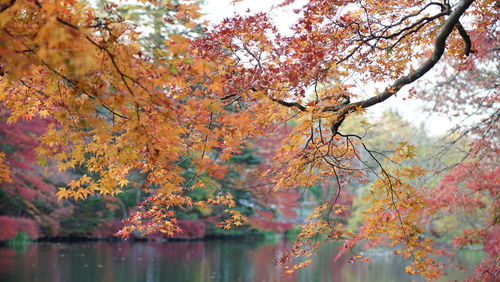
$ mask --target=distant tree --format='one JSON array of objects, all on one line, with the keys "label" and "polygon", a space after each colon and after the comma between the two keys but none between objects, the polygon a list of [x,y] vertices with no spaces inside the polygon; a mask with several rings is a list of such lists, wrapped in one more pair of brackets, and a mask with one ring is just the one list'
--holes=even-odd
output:
[{"label": "distant tree", "polygon": [[[37,164],[37,156],[34,150],[38,146],[39,142],[38,138],[44,133],[47,125],[47,121],[42,119],[36,119],[29,121],[21,120],[11,124],[7,123],[9,115],[7,111],[1,109],[0,116],[0,152],[5,155],[5,163],[10,169],[10,177],[11,181],[0,184],[0,215],[8,216],[16,218],[24,218],[24,220],[34,220],[37,226],[41,227],[42,234],[49,235],[56,235],[60,227],[57,217],[64,210],[62,205],[57,202],[55,194],[56,190],[56,185],[46,179],[42,170]],[[12,223],[17,221],[13,218]]]},{"label": "distant tree", "polygon": [[[431,159],[438,160],[458,149],[462,156],[434,173],[442,177],[439,184],[432,186],[428,196],[430,204],[427,210],[429,222],[435,228],[434,232],[441,236],[452,236],[454,247],[461,248],[475,244],[481,244],[487,255],[473,273],[476,280],[491,280],[500,275],[500,271],[498,263],[500,239],[498,235],[500,222],[498,214],[500,185],[499,146],[499,126],[500,112],[498,107],[500,78],[499,73],[500,68],[499,51],[500,41],[498,21],[494,21],[484,27],[470,32],[471,42],[475,42],[474,47],[469,51],[475,54],[464,60],[449,57],[438,66],[442,70],[439,76],[422,81],[411,92],[414,97],[427,102],[427,110],[447,115],[454,122],[454,126],[440,148]],[[496,1],[495,8],[498,12],[500,2]],[[464,141],[471,144],[463,147]],[[489,17],[486,13],[479,17]],[[459,32],[464,33],[462,28]]]}]

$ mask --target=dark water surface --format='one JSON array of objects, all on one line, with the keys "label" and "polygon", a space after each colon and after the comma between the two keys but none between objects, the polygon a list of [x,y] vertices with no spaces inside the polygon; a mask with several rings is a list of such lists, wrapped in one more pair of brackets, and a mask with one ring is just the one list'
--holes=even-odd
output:
[{"label": "dark water surface", "polygon": [[[348,263],[347,259],[333,261],[337,249],[333,246],[323,246],[319,254],[311,266],[292,275],[285,274],[280,267],[273,264],[274,251],[285,246],[283,242],[270,243],[253,241],[228,241],[210,240],[208,241],[180,242],[94,242],[72,243],[33,243],[23,250],[14,250],[0,246],[0,282],[30,282],[34,281],[63,282],[105,282],[118,281],[122,282],[191,281],[259,281],[313,281],[362,281],[379,282],[421,280],[417,277],[407,275],[404,270],[405,263],[400,257],[382,253],[370,256],[371,262]],[[468,274],[455,269],[449,269],[450,275],[442,281],[456,280],[461,281]],[[477,253],[465,257],[465,263],[472,265],[478,263],[481,255]]]}]

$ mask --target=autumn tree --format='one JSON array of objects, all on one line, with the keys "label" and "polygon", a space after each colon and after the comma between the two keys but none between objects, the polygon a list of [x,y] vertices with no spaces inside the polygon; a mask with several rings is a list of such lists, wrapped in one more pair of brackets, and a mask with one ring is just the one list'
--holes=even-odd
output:
[{"label": "autumn tree", "polygon": [[[500,67],[498,57],[499,35],[498,22],[493,22],[488,27],[471,31],[470,36],[475,43],[474,56],[470,56],[464,61],[448,58],[440,63],[439,68],[446,71],[433,81],[423,80],[412,92],[415,98],[426,101],[428,109],[446,114],[454,119],[454,125],[434,159],[441,159],[460,148],[464,156],[433,174],[442,177],[439,184],[431,187],[430,204],[427,211],[429,222],[439,236],[451,236],[453,245],[458,249],[475,244],[481,244],[487,255],[474,272],[474,278],[484,280],[491,279],[500,275],[498,264],[495,260],[500,254],[496,246],[500,243],[498,233],[499,182],[498,137],[498,121],[500,117],[498,106],[498,71]],[[441,223],[459,221],[451,230]],[[456,144],[464,143],[464,139],[470,139],[469,146],[461,148]],[[433,95],[444,93],[448,95]]]},{"label": "autumn tree", "polygon": [[[299,186],[305,187],[328,182],[338,196],[322,205],[311,214],[292,250],[283,254],[279,261],[289,271],[305,266],[316,249],[319,234],[345,243],[344,251],[363,240],[370,245],[388,243],[413,262],[406,269],[409,274],[419,273],[428,279],[439,277],[440,269],[435,257],[443,252],[434,248],[432,240],[424,236],[425,219],[422,215],[429,202],[426,189],[412,184],[427,171],[406,161],[415,156],[415,147],[402,141],[392,155],[379,155],[364,144],[362,136],[344,131],[341,126],[347,118],[385,101],[429,72],[441,60],[451,58],[461,64],[473,55],[478,41],[470,33],[496,29],[497,3],[491,0],[428,1],[312,0],[296,11],[300,16],[289,36],[281,35],[266,13],[238,15],[207,29],[203,36],[193,38],[174,33],[166,34],[153,60],[137,42],[142,32],[118,15],[119,4],[105,5],[106,14],[77,1],[3,0],[0,5],[0,100],[11,113],[10,122],[35,117],[50,117],[52,121],[36,150],[40,156],[57,159],[60,171],[83,165],[90,173],[72,181],[58,192],[59,198],[81,199],[93,194],[116,195],[127,185],[135,185],[128,176],[137,172],[144,174],[147,180],[139,186],[151,194],[121,232],[125,237],[136,229],[146,234],[158,230],[171,235],[178,231],[175,209],[181,207],[218,205],[226,212],[221,227],[241,226],[246,220],[235,207],[234,198],[204,176],[222,180],[228,170],[225,163],[251,141],[263,135],[272,135],[276,125],[292,119],[297,123],[281,144],[270,166],[258,174],[269,181],[271,191],[280,191]],[[365,200],[370,206],[364,217],[364,224],[358,233],[349,232],[335,217],[346,209],[337,200],[345,186],[367,178],[369,174],[377,175]],[[177,27],[193,28],[200,24],[198,7],[194,3],[170,1],[144,1],[144,6],[157,5],[169,10],[168,23]],[[217,191],[209,200],[197,201],[187,195],[188,190],[215,186]],[[189,177],[182,177],[182,163],[189,159],[194,171]],[[358,86],[374,84],[381,88],[361,91]],[[376,165],[367,164],[360,153],[365,151]],[[295,1],[289,0],[280,4],[285,6]]]}]

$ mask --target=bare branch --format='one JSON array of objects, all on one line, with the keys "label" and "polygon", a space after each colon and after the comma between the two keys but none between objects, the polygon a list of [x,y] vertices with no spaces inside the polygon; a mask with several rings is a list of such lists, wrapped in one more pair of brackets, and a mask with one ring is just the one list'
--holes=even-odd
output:
[{"label": "bare branch", "polygon": [[295,107],[302,111],[306,111],[306,107],[297,102],[288,102],[274,98],[270,98],[271,100],[280,104],[287,107]]},{"label": "bare branch", "polygon": [[[387,88],[380,94],[358,102],[347,105],[339,109],[337,118],[332,125],[332,129],[338,129],[338,128],[348,114],[354,111],[358,108],[367,108],[382,102],[394,95],[404,86],[410,84],[420,78],[431,69],[432,69],[442,56],[445,50],[446,40],[453,30],[453,29],[459,22],[460,17],[461,17],[474,0],[461,0],[458,4],[455,9],[444,23],[441,28],[436,37],[434,45],[434,50],[430,57],[417,69],[410,73],[396,80],[392,85]],[[336,134],[336,131],[332,133]]]},{"label": "bare branch", "polygon": [[16,1],[17,0],[11,0],[7,3],[2,3],[0,6],[0,13],[3,12],[14,5]]},{"label": "bare branch", "polygon": [[474,53],[475,51],[476,50],[472,50],[472,43],[470,38],[468,34],[463,26],[459,21],[456,26],[457,26],[460,35],[463,39],[465,44],[464,51],[464,55],[467,56],[471,53]]}]

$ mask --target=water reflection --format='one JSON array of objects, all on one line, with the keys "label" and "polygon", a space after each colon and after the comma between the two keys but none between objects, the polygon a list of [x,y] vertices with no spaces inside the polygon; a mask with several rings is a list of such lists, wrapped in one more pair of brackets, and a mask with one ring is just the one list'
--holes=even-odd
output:
[{"label": "water reflection", "polygon": [[[344,260],[333,261],[336,250],[334,246],[323,246],[311,267],[304,269],[293,275],[285,274],[280,267],[273,265],[272,260],[275,250],[284,247],[284,242],[270,243],[251,241],[213,241],[177,242],[162,243],[158,242],[98,242],[63,244],[49,243],[36,243],[23,250],[18,251],[6,248],[0,248],[0,281],[11,282],[44,281],[63,282],[70,281],[74,282],[99,281],[105,282],[118,281],[122,282],[191,281],[273,281],[410,281],[416,278],[407,275],[404,271],[404,262],[399,257],[389,256],[375,256],[370,263],[363,262],[351,264]],[[466,274],[455,269],[448,279],[462,280]]]}]

